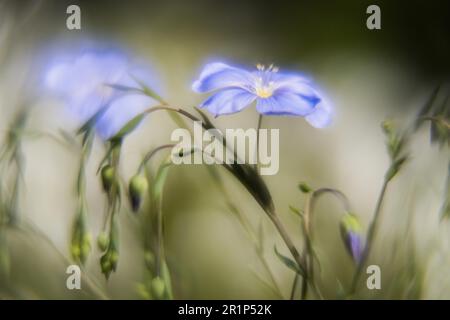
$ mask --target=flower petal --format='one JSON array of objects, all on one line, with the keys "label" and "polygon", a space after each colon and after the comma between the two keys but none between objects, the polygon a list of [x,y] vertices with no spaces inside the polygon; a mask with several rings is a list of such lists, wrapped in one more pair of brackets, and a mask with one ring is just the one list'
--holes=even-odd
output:
[{"label": "flower petal", "polygon": [[348,236],[348,245],[351,255],[355,261],[355,262],[359,263],[362,257],[362,249],[361,238],[359,234],[355,233],[350,233]]},{"label": "flower petal", "polygon": [[324,128],[328,126],[332,123],[334,112],[331,104],[328,99],[322,94],[320,94],[321,100],[317,105],[314,112],[304,118],[309,123],[316,128]]},{"label": "flower petal", "polygon": [[247,106],[253,102],[256,98],[255,94],[250,93],[245,90],[241,89],[227,89],[218,92],[210,97],[200,105],[216,116],[220,115],[229,114],[235,113],[240,111]]},{"label": "flower petal", "polygon": [[305,116],[310,114],[314,112],[317,100],[313,99],[309,99],[305,97],[289,92],[280,92],[275,94],[269,98],[263,99],[258,99],[257,104],[257,109],[261,114],[268,115],[286,115]]},{"label": "flower petal", "polygon": [[199,79],[193,83],[192,88],[195,92],[201,93],[208,92],[223,88],[232,87],[249,88],[253,86],[253,77],[251,73],[243,69],[232,67],[223,63],[212,63],[206,65],[200,75]]},{"label": "flower petal", "polygon": [[149,105],[153,100],[146,96],[138,94],[129,94],[127,95],[123,95],[115,99],[107,106],[108,110],[98,119],[95,126],[98,133],[104,140],[108,139],[118,132],[125,124],[140,113],[147,109]]}]

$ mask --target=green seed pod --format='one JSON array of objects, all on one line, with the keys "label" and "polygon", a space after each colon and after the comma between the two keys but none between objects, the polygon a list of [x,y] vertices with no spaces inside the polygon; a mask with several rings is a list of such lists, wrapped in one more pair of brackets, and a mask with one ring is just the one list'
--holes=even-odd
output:
[{"label": "green seed pod", "polygon": [[129,194],[131,205],[133,211],[136,212],[139,210],[143,198],[148,189],[148,183],[147,179],[143,176],[138,174],[134,176],[133,176],[131,180],[130,179],[129,190]]},{"label": "green seed pod", "polygon": [[114,251],[111,252],[110,257],[109,259],[112,267],[112,271],[113,270],[115,271],[117,267],[119,256],[118,252],[114,250]]},{"label": "green seed pod", "polygon": [[101,250],[103,252],[107,250],[109,243],[109,237],[106,232],[102,232],[98,235],[97,240],[97,245],[100,251]]},{"label": "green seed pod", "polygon": [[106,254],[101,257],[100,262],[102,273],[105,274],[106,278],[109,278],[109,274],[111,273],[112,269],[111,264],[109,258],[109,254],[106,253]]},{"label": "green seed pod", "polygon": [[110,165],[108,164],[103,167],[101,171],[101,176],[103,188],[105,192],[109,193],[114,182],[114,178],[115,174],[114,168]]},{"label": "green seed pod", "polygon": [[152,279],[151,284],[151,291],[152,295],[155,300],[160,300],[164,299],[165,289],[165,284],[163,279],[159,277],[156,277]]}]

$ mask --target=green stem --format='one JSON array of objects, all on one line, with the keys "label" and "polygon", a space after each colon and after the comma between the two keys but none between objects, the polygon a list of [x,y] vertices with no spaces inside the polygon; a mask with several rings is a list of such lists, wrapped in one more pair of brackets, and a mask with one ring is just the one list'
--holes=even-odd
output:
[{"label": "green stem", "polygon": [[362,256],[361,260],[358,265],[354,275],[350,291],[350,294],[354,294],[356,290],[359,279],[363,269],[369,257],[374,241],[377,229],[380,221],[382,205],[384,200],[389,180],[385,179],[382,186],[377,202],[373,218],[369,228],[365,247]]},{"label": "green stem", "polygon": [[286,230],[284,226],[281,222],[277,215],[273,212],[268,212],[268,216],[275,226],[277,230],[284,242],[291,254],[298,266],[304,270],[305,270],[305,261],[300,255],[292,240]]},{"label": "green stem", "polygon": [[290,300],[294,300],[295,296],[295,293],[297,285],[299,278],[299,276],[296,272],[293,282],[290,296]]},{"label": "green stem", "polygon": [[258,170],[259,166],[259,148],[260,132],[259,132],[261,128],[262,124],[263,116],[262,114],[259,114],[257,126],[257,132],[256,149],[256,162],[254,167],[256,171]]}]

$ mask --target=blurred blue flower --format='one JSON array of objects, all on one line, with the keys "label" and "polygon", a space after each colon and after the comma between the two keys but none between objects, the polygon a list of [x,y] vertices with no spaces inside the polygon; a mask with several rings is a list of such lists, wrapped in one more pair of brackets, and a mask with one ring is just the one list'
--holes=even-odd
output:
[{"label": "blurred blue flower", "polygon": [[362,258],[364,248],[363,247],[361,226],[357,217],[350,213],[346,213],[342,219],[340,225],[341,235],[343,239],[346,248],[348,252],[352,258],[356,263],[360,262]]},{"label": "blurred blue flower", "polygon": [[272,66],[266,67],[258,65],[256,71],[249,71],[222,63],[212,63],[206,65],[200,75],[199,79],[193,83],[192,88],[197,93],[213,92],[215,93],[200,105],[216,116],[237,113],[255,101],[257,111],[264,115],[276,115],[303,116],[313,127],[322,128],[327,126],[331,123],[332,115],[332,109],[330,104],[313,83],[305,77],[295,74],[279,73],[277,68]]},{"label": "blurred blue flower", "polygon": [[120,130],[128,121],[151,105],[154,100],[135,91],[117,90],[112,86],[121,86],[139,88],[141,83],[153,88],[155,87],[154,79],[148,67],[132,64],[127,55],[118,49],[104,50],[93,49],[95,50],[85,50],[72,54],[53,57],[53,62],[45,72],[45,87],[64,100],[69,108],[82,122],[86,121],[98,112],[101,108],[106,108],[105,112],[97,120],[95,127],[99,135],[104,139],[108,139]]}]

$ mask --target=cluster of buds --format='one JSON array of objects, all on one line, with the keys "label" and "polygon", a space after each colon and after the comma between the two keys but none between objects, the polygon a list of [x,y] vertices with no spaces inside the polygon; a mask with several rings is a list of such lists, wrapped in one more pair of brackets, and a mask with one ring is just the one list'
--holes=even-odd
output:
[{"label": "cluster of buds", "polygon": [[115,216],[112,220],[111,231],[109,237],[104,233],[101,233],[98,238],[97,242],[99,249],[103,249],[104,253],[100,260],[101,269],[103,273],[108,279],[112,271],[116,271],[118,263],[119,255],[119,236],[118,227]]},{"label": "cluster of buds", "polygon": [[91,235],[87,232],[86,221],[86,211],[81,207],[79,214],[76,215],[73,227],[72,234],[70,250],[71,255],[73,260],[78,262],[84,264],[90,252],[91,248]]}]

